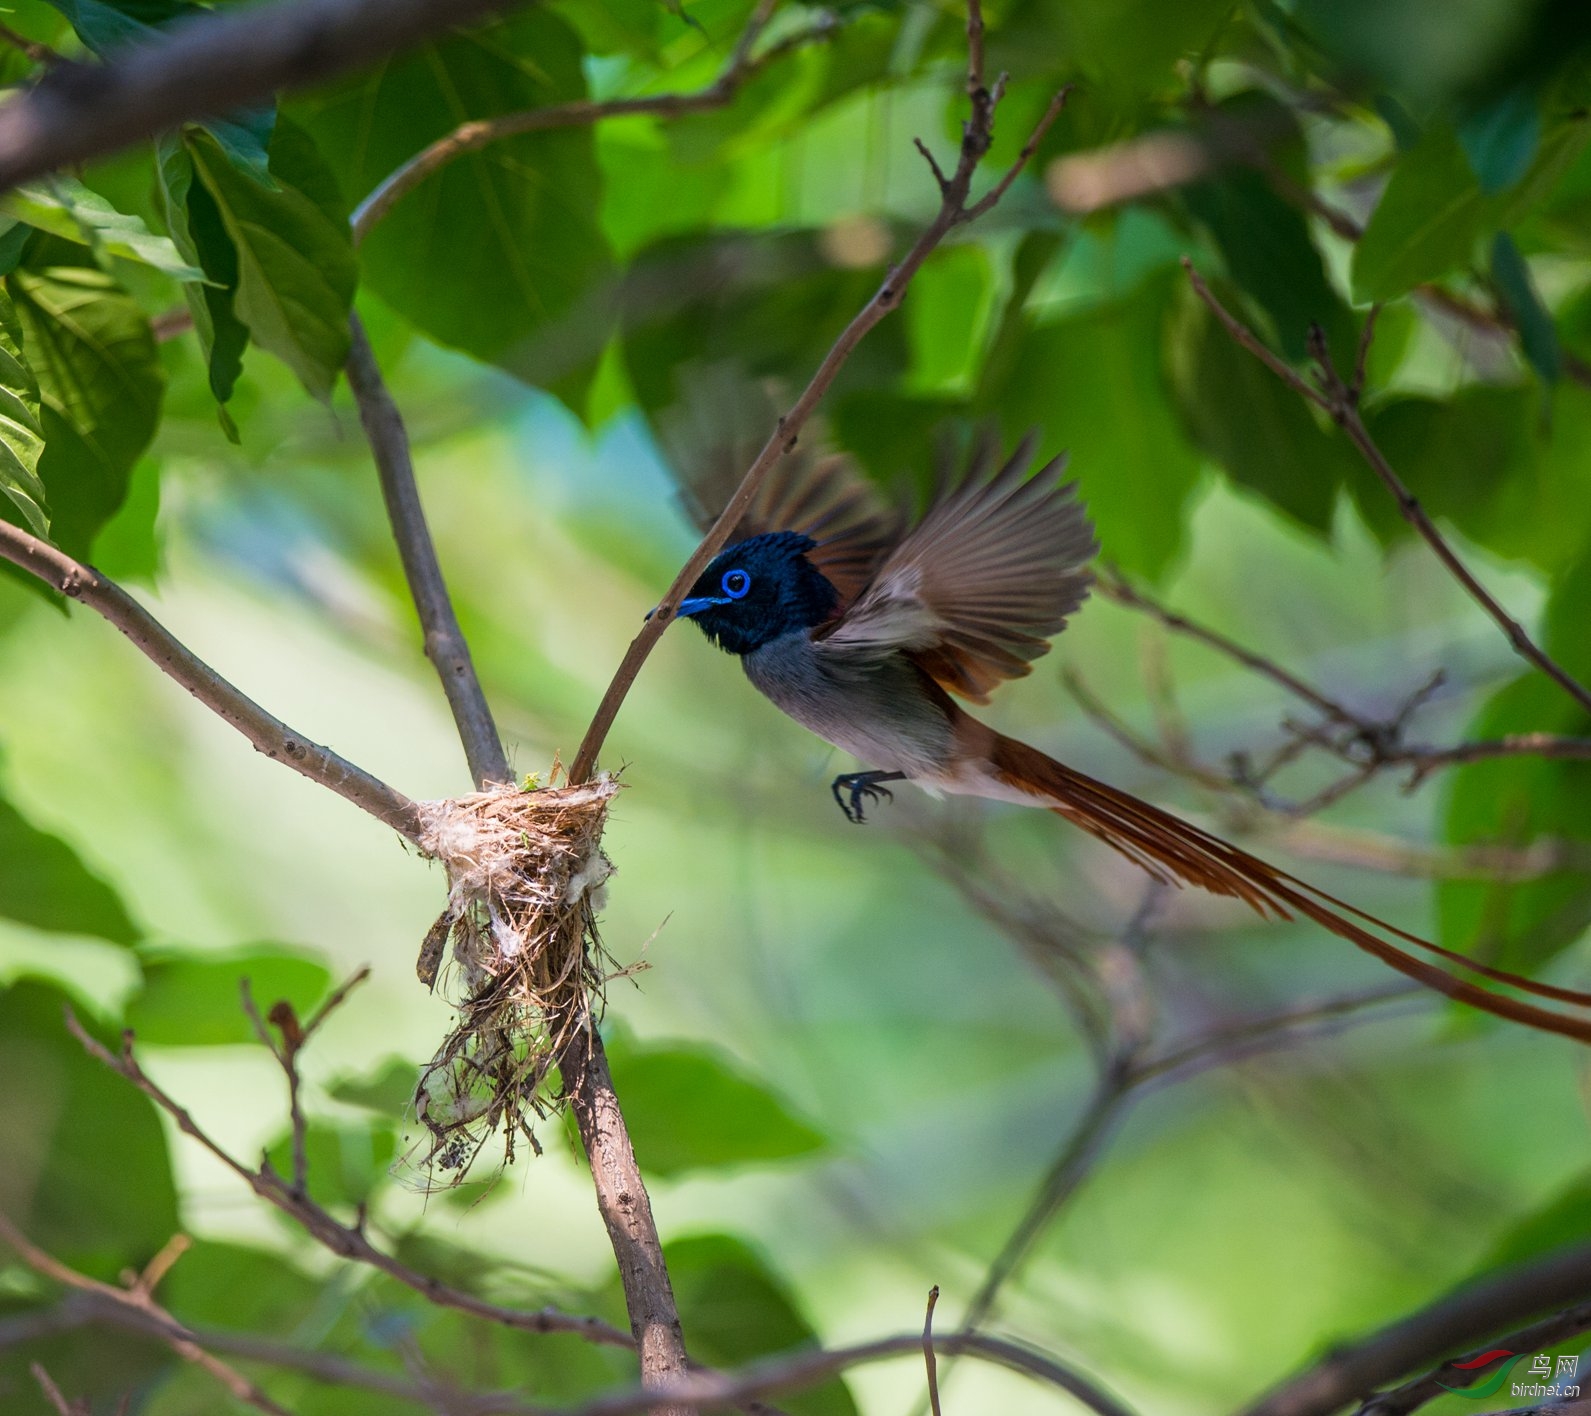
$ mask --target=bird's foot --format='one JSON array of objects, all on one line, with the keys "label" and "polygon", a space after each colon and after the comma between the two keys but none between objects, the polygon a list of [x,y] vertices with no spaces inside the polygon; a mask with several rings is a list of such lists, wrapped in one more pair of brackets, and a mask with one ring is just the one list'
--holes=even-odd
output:
[{"label": "bird's foot", "polygon": [[831,790],[835,800],[848,820],[856,824],[863,824],[865,819],[862,804],[864,797],[874,801],[893,801],[892,793],[879,784],[885,781],[905,780],[906,773],[897,772],[871,771],[838,776],[832,783]]}]

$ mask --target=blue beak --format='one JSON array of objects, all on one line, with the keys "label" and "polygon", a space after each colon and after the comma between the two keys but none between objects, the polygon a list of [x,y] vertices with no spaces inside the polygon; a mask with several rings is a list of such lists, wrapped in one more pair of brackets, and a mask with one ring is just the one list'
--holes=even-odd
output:
[{"label": "blue beak", "polygon": [[[676,616],[682,618],[692,617],[709,608],[731,603],[729,599],[708,597],[691,597],[682,601],[676,610]],[[643,617],[648,621],[656,614],[656,606]]]}]

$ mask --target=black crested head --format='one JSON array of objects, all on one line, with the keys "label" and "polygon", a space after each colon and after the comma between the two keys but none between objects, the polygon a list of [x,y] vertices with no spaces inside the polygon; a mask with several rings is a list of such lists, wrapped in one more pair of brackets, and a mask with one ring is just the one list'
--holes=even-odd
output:
[{"label": "black crested head", "polygon": [[815,627],[832,617],[838,608],[838,591],[804,554],[817,544],[812,538],[789,531],[754,536],[725,549],[708,565],[679,607],[680,616],[692,618],[709,638],[728,653],[744,655],[789,632]]}]

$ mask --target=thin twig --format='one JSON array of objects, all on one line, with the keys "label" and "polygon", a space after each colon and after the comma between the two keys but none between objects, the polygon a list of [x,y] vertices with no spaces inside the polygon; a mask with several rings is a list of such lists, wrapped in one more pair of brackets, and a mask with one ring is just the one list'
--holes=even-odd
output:
[{"label": "thin twig", "polygon": [[421,831],[416,803],[325,747],[310,741],[255,703],[182,644],[136,600],[114,581],[13,525],[0,523],[0,555],[65,596],[89,607],[121,631],[154,664],[245,737],[265,756],[283,763],[349,801],[414,842]]},{"label": "thin twig", "polygon": [[[1107,598],[1148,615],[1173,632],[1201,642],[1287,691],[1345,730],[1340,737],[1315,728],[1292,727],[1296,741],[1328,750],[1356,765],[1409,767],[1408,790],[1421,785],[1433,772],[1478,761],[1521,756],[1591,760],[1591,737],[1546,733],[1522,733],[1443,746],[1407,742],[1403,737],[1410,717],[1436,685],[1431,682],[1410,696],[1390,720],[1371,717],[1324,693],[1267,656],[1244,647],[1222,633],[1174,611],[1124,579],[1117,571],[1106,569],[1097,582],[1098,591]],[[1202,768],[1198,779],[1216,787],[1221,774]],[[1227,785],[1254,786],[1256,778],[1227,778]],[[1145,756],[1145,744],[1140,740],[1125,744]],[[1154,757],[1175,770],[1162,753]]]},{"label": "thin twig", "polygon": [[205,1371],[239,1400],[272,1416],[291,1415],[242,1374],[201,1347],[192,1333],[174,1320],[144,1288],[120,1289],[77,1272],[33,1244],[5,1213],[0,1212],[0,1239],[4,1240],[31,1269],[55,1282],[124,1305],[165,1325],[165,1344],[180,1357]]},{"label": "thin twig", "polygon": [[1328,414],[1344,432],[1379,479],[1393,495],[1401,515],[1410,523],[1466,592],[1500,628],[1516,652],[1560,685],[1582,708],[1591,713],[1591,692],[1541,649],[1463,563],[1410,490],[1398,476],[1366,427],[1360,412],[1358,392],[1342,380],[1331,359],[1323,331],[1317,325],[1309,330],[1309,351],[1315,363],[1319,388],[1305,380],[1220,303],[1186,257],[1182,261],[1196,294],[1237,343],[1249,351],[1290,388]]},{"label": "thin twig", "polygon": [[68,63],[63,56],[46,44],[29,39],[8,25],[0,23],[0,41],[18,50],[34,63],[53,65]]},{"label": "thin twig", "polygon": [[424,651],[440,678],[477,788],[512,780],[504,748],[451,602],[419,496],[407,433],[399,411],[383,379],[360,319],[350,316],[350,348],[345,368],[377,469],[393,535],[422,628]]},{"label": "thin twig", "polygon": [[[898,264],[891,268],[877,292],[839,335],[797,401],[785,413],[742,479],[739,486],[629,647],[597,709],[570,769],[570,782],[584,782],[595,768],[597,757],[623,701],[650,652],[675,615],[678,604],[707,563],[724,546],[771,469],[796,446],[800,432],[845,363],[869,331],[897,307],[917,270],[951,230],[974,217],[968,202],[973,176],[991,141],[996,96],[981,87],[981,46],[982,16],[979,0],[968,0],[969,70],[972,116],[965,125],[957,165],[944,190],[938,212]],[[1057,113],[1064,96],[1052,103],[997,192],[1003,192],[1024,166],[1039,138]]]},{"label": "thin twig", "polygon": [[[629,1416],[649,1409],[661,1397],[707,1409],[723,1409],[755,1398],[808,1387],[857,1366],[904,1356],[922,1357],[923,1335],[913,1332],[843,1348],[800,1352],[724,1373],[695,1373],[660,1392],[642,1389],[595,1399],[567,1412],[564,1416]],[[1132,1416],[1131,1410],[1093,1381],[1055,1359],[1021,1343],[974,1333],[956,1332],[935,1337],[935,1345],[940,1355],[973,1357],[999,1365],[1067,1392],[1097,1416]]]},{"label": "thin twig", "polygon": [[360,1226],[343,1225],[308,1195],[295,1195],[287,1181],[267,1165],[255,1170],[242,1163],[210,1136],[189,1111],[157,1085],[141,1067],[132,1049],[132,1033],[125,1033],[122,1051],[114,1054],[95,1039],[68,1009],[66,1025],[89,1055],[134,1085],[171,1117],[177,1128],[238,1176],[258,1195],[301,1225],[316,1241],[340,1257],[371,1266],[434,1303],[521,1331],[573,1333],[599,1344],[633,1348],[633,1338],[597,1318],[569,1315],[552,1308],[522,1310],[489,1303],[411,1268],[372,1245]]},{"label": "thin twig", "polygon": [[940,1294],[940,1287],[935,1283],[928,1292],[922,1340],[928,1398],[932,1416],[942,1416],[939,1393],[936,1358],[934,1345],[933,1324],[934,1311]]},{"label": "thin twig", "polygon": [[29,1364],[29,1370],[45,1396],[59,1416],[87,1416],[88,1408],[80,1402],[69,1402],[41,1363],[34,1361]]},{"label": "thin twig", "polygon": [[609,118],[644,115],[672,118],[723,107],[731,101],[749,79],[775,61],[810,44],[830,39],[839,27],[836,17],[825,13],[812,26],[785,37],[759,56],[751,53],[776,5],[765,0],[747,23],[726,66],[712,82],[700,91],[604,100],[580,100],[464,123],[427,146],[384,179],[356,208],[351,219],[355,244],[361,242],[404,196],[460,158],[496,142],[524,134],[593,124]]}]

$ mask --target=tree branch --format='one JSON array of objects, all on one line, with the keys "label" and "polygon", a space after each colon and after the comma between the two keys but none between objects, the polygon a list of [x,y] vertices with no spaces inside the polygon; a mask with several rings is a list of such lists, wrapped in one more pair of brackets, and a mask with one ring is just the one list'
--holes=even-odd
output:
[{"label": "tree branch", "polygon": [[[662,1395],[706,1409],[722,1409],[779,1392],[809,1387],[854,1367],[902,1356],[913,1356],[922,1361],[924,1338],[920,1331],[837,1349],[800,1352],[724,1373],[698,1372],[667,1388]],[[996,1364],[1064,1390],[1097,1416],[1134,1416],[1131,1411],[1096,1383],[1053,1358],[1015,1341],[964,1332],[934,1336],[935,1351],[944,1356],[968,1356]],[[658,1394],[644,1389],[596,1399],[570,1411],[565,1416],[628,1416],[650,1409]]]},{"label": "tree branch", "polygon": [[[1485,1350],[1476,1350],[1450,1359],[1423,1376],[1369,1400],[1362,1405],[1356,1416],[1403,1416],[1459,1387],[1472,1384],[1492,1369],[1486,1365],[1467,1369],[1466,1364],[1485,1355]],[[1516,1332],[1488,1341],[1486,1350],[1504,1346],[1516,1354],[1547,1349],[1591,1329],[1591,1303],[1583,1303]]]},{"label": "tree branch", "polygon": [[613,117],[644,115],[672,118],[719,108],[729,104],[749,79],[779,59],[810,44],[830,39],[839,25],[835,17],[826,13],[814,24],[782,39],[757,56],[751,52],[772,16],[778,0],[763,0],[747,23],[726,65],[714,81],[699,91],[603,100],[580,100],[461,124],[423,149],[384,179],[356,208],[351,219],[355,244],[361,242],[404,196],[460,158],[500,140],[524,134],[592,124]]},{"label": "tree branch", "polygon": [[[614,1087],[600,1035],[593,1029],[575,1031],[558,1062],[589,1162],[599,1207],[617,1261],[633,1335],[640,1355],[643,1386],[649,1390],[674,1386],[688,1379],[689,1365],[675,1299],[645,1184],[637,1163]],[[670,1403],[649,1407],[659,1416],[686,1416],[690,1405]]]},{"label": "tree branch", "polygon": [[1538,646],[1462,562],[1417,499],[1397,475],[1367,429],[1360,412],[1360,391],[1342,379],[1331,359],[1324,336],[1318,326],[1311,329],[1309,343],[1320,387],[1309,384],[1221,304],[1185,256],[1182,261],[1195,292],[1230,335],[1299,395],[1324,410],[1343,430],[1372,470],[1393,495],[1399,510],[1466,592],[1499,627],[1517,653],[1560,685],[1584,710],[1591,713],[1591,693]]},{"label": "tree branch", "polygon": [[1530,1317],[1555,1309],[1586,1304],[1591,1297],[1591,1243],[1556,1250],[1543,1257],[1464,1284],[1422,1310],[1360,1340],[1342,1346],[1247,1407],[1243,1416],[1325,1416],[1415,1369],[1428,1366],[1452,1352],[1470,1348]]},{"label": "tree branch", "polygon": [[391,527],[424,635],[424,651],[441,680],[477,788],[512,780],[502,742],[455,613],[421,504],[406,430],[399,411],[382,377],[361,321],[355,315],[350,317],[351,342],[346,371],[376,466]]},{"label": "tree branch", "polygon": [[[982,17],[980,0],[969,0],[968,13],[970,119],[965,123],[956,169],[943,185],[940,209],[898,264],[891,268],[876,293],[838,336],[801,395],[779,421],[736,490],[627,651],[599,705],[570,768],[570,782],[584,782],[595,768],[597,756],[628,692],[650,652],[673,619],[679,603],[707,563],[724,546],[770,470],[797,445],[800,432],[845,363],[869,331],[897,307],[917,270],[951,230],[985,212],[992,203],[988,198],[968,206],[973,177],[992,140],[993,120],[1002,85],[986,90],[982,80]],[[988,197],[998,199],[1022,169],[1065,101],[1064,90],[1051,101],[1014,165]]]},{"label": "tree branch", "polygon": [[481,19],[506,5],[502,0],[281,0],[201,15],[172,24],[155,39],[126,47],[105,64],[62,63],[46,72],[39,83],[0,107],[0,191],[53,170],[87,162],[185,122],[232,111],[281,89],[301,87],[395,53],[441,31]]},{"label": "tree branch", "polygon": [[154,664],[250,741],[256,750],[324,786],[415,842],[421,829],[416,804],[375,777],[295,731],[254,702],[189,650],[117,583],[17,527],[0,522],[0,555],[65,596],[94,610],[123,633]]},{"label": "tree branch", "polygon": [[520,1331],[573,1333],[595,1343],[629,1348],[635,1346],[630,1336],[596,1318],[572,1316],[551,1308],[529,1311],[490,1303],[415,1271],[371,1244],[361,1226],[345,1226],[306,1194],[299,1194],[266,1163],[256,1170],[244,1165],[213,1139],[187,1110],[149,1078],[132,1051],[132,1032],[125,1033],[121,1053],[112,1053],[87,1032],[68,1009],[66,1025],[89,1055],[130,1082],[172,1118],[175,1125],[247,1184],[258,1195],[299,1223],[316,1241],[340,1257],[371,1266],[440,1307],[455,1309]]},{"label": "tree branch", "polygon": [[0,1239],[4,1240],[30,1268],[46,1278],[141,1314],[159,1328],[166,1345],[182,1359],[204,1370],[239,1400],[272,1416],[292,1416],[248,1379],[198,1344],[193,1333],[178,1323],[152,1298],[152,1284],[136,1283],[127,1290],[100,1282],[77,1272],[33,1244],[4,1213],[0,1211]]}]

